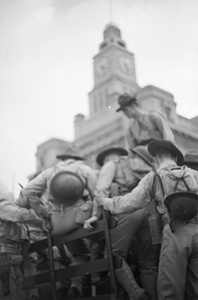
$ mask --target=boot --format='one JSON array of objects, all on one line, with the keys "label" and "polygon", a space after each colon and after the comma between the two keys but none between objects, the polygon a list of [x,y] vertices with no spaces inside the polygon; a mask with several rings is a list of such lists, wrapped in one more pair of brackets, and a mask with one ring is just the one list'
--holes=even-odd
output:
[{"label": "boot", "polygon": [[130,300],[151,300],[151,297],[146,291],[139,287],[135,279],[131,270],[127,264],[123,259],[121,268],[117,269],[115,269],[115,275],[117,279],[126,291]]}]

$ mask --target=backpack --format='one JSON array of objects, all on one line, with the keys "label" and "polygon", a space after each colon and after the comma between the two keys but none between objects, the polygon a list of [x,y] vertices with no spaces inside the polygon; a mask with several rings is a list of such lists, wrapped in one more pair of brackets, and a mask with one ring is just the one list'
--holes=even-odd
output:
[{"label": "backpack", "polygon": [[128,155],[126,158],[121,158],[120,161],[120,166],[122,173],[124,181],[124,186],[130,191],[137,186],[139,182],[142,178],[141,174],[139,174],[132,169],[130,158]]},{"label": "backpack", "polygon": [[[188,221],[195,217],[198,213],[198,197],[197,190],[190,188],[189,184],[195,181],[193,174],[188,167],[187,172],[185,172],[185,167],[175,166],[177,167],[172,168],[170,172],[167,172],[165,178],[162,180],[161,176],[157,172],[155,175],[155,180],[157,179],[161,186],[161,190],[163,197],[163,202],[168,212],[171,221],[175,220],[184,221]],[[182,177],[174,177],[171,171],[175,170],[179,170],[183,171]],[[172,182],[175,181],[171,193],[167,193],[168,182]]]}]

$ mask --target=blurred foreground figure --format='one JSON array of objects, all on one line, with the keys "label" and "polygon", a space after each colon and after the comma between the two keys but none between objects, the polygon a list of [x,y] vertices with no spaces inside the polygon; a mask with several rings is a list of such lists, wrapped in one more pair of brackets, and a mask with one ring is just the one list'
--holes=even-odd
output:
[{"label": "blurred foreground figure", "polygon": [[11,193],[0,183],[0,300],[25,300],[29,299],[27,293],[22,289],[23,283],[23,249],[25,242],[29,240],[29,234],[27,228],[24,224],[34,225],[42,227],[43,223],[42,219],[38,217],[33,209],[19,208],[13,201],[13,197],[10,198]]}]

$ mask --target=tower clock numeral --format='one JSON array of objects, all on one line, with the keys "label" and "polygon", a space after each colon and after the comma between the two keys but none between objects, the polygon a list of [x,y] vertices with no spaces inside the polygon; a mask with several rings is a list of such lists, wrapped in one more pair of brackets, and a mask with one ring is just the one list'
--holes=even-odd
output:
[{"label": "tower clock numeral", "polygon": [[95,73],[98,78],[102,78],[103,77],[108,73],[109,67],[110,66],[109,61],[107,57],[103,57],[99,59],[95,64]]},{"label": "tower clock numeral", "polygon": [[132,58],[129,57],[124,55],[122,55],[117,58],[117,60],[118,66],[120,70],[124,73],[129,75],[133,73],[134,65],[133,67],[133,62]]}]

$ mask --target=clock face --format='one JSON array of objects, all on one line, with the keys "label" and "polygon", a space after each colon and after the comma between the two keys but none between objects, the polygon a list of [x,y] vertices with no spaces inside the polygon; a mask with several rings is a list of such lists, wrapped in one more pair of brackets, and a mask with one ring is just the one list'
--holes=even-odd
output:
[{"label": "clock face", "polygon": [[123,73],[130,75],[132,74],[134,69],[133,60],[132,58],[124,55],[122,55],[117,58],[117,62],[120,69]]},{"label": "clock face", "polygon": [[95,64],[95,73],[98,78],[101,78],[105,76],[108,72],[110,66],[109,61],[107,57],[103,57],[99,59]]}]

